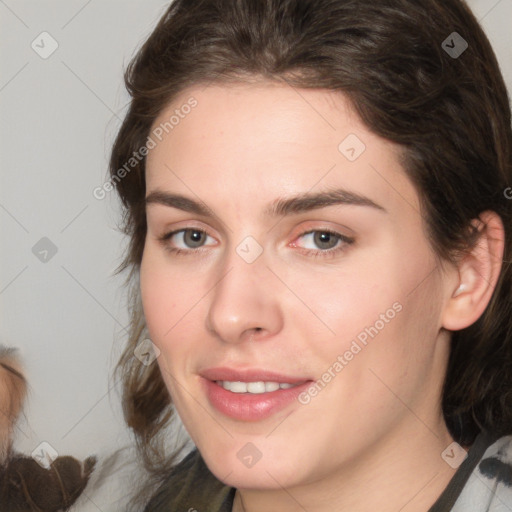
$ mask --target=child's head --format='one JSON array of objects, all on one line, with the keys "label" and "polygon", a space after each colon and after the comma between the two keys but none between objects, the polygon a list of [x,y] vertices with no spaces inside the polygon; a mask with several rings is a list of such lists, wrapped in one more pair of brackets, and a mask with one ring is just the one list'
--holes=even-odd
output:
[{"label": "child's head", "polygon": [[[506,434],[512,423],[508,394],[512,384],[512,271],[509,263],[512,251],[512,138],[509,99],[494,53],[473,15],[460,0],[415,2],[410,0],[176,1],[172,4],[128,68],[125,81],[133,100],[115,143],[110,164],[111,178],[125,206],[125,229],[131,240],[124,266],[140,277],[141,295],[136,287],[130,342],[123,357],[126,419],[148,451],[168,418],[172,401],[208,464],[221,479],[249,441],[262,456],[261,474],[243,467],[225,480],[234,485],[265,485],[263,471],[271,465],[286,485],[316,477],[337,465],[359,455],[388,435],[430,435],[439,428],[441,411],[452,437],[466,446],[481,428]],[[302,386],[296,400],[264,403],[255,384],[253,398],[227,403],[218,381],[267,381],[267,393],[286,376]],[[157,365],[143,365],[132,353],[148,334],[161,352]],[[309,462],[298,472],[297,461]]]}]

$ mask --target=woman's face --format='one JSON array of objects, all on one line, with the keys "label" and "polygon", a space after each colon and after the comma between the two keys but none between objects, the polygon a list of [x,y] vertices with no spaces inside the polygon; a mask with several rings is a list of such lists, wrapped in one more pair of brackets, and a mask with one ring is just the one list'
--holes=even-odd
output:
[{"label": "woman's face", "polygon": [[400,458],[412,441],[428,443],[444,428],[439,402],[448,353],[448,334],[441,329],[443,310],[455,285],[454,269],[441,269],[427,240],[417,193],[399,163],[398,147],[366,130],[342,94],[320,90],[298,90],[286,85],[265,84],[197,87],[185,90],[155,121],[151,137],[156,144],[147,157],[147,233],[140,275],[144,310],[151,339],[161,352],[157,362],[182,421],[212,472],[227,484],[241,488],[278,488],[319,481],[380,454]]}]

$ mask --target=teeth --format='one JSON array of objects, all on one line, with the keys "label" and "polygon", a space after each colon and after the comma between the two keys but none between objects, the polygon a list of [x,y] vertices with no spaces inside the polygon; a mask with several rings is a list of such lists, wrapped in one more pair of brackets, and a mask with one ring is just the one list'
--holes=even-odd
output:
[{"label": "teeth", "polygon": [[217,384],[229,391],[236,393],[245,393],[258,394],[275,391],[279,389],[288,389],[296,386],[297,384],[269,382],[257,381],[259,382],[254,382],[226,381],[216,381]]}]

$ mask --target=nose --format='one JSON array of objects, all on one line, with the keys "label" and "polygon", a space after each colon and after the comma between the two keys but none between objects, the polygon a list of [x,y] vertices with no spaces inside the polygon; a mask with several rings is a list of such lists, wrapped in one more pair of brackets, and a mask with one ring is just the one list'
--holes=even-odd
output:
[{"label": "nose", "polygon": [[283,316],[276,288],[276,277],[266,266],[263,255],[250,264],[246,262],[234,251],[226,263],[221,277],[214,289],[206,320],[206,326],[207,330],[226,343],[238,343],[251,339],[261,339],[269,337],[279,332],[283,326]]}]

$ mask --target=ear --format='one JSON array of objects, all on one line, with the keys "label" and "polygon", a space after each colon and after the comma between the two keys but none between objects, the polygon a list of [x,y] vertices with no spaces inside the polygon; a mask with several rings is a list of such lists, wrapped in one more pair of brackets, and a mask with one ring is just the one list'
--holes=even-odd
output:
[{"label": "ear", "polygon": [[453,283],[447,291],[449,297],[443,313],[442,326],[448,330],[461,330],[471,325],[478,320],[486,308],[490,300],[501,272],[505,242],[505,233],[502,221],[498,214],[492,211],[485,211],[471,223],[480,233],[477,243],[457,264],[459,278],[454,288]]}]

